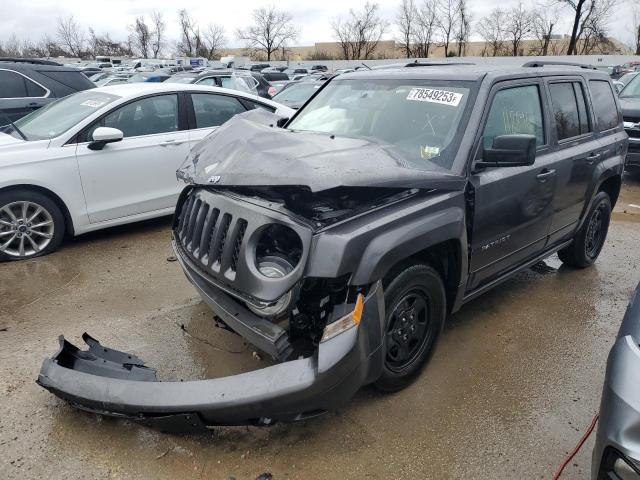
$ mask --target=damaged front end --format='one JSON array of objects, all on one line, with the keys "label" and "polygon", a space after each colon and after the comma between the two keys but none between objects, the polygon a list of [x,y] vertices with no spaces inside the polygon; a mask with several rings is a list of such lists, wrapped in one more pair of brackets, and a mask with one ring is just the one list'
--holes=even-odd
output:
[{"label": "damaged front end", "polygon": [[[344,406],[361,386],[376,381],[382,373],[385,308],[382,281],[383,272],[405,256],[424,248],[427,230],[433,241],[459,235],[460,215],[459,198],[465,182],[462,177],[439,171],[423,172],[406,167],[394,152],[367,141],[308,134],[308,141],[268,124],[259,124],[239,117],[227,123],[195,148],[178,175],[189,183],[178,200],[173,226],[172,245],[185,274],[220,322],[278,362],[271,367],[223,378],[183,382],[162,382],[136,356],[103,347],[87,335],[88,350],[80,350],[63,339],[58,353],[44,362],[37,383],[77,407],[97,413],[130,419],[166,431],[195,431],[218,425],[267,425],[277,421],[295,421]],[[355,154],[368,158],[368,168],[353,159]],[[426,215],[432,215],[433,222],[425,224]]]},{"label": "damaged front end", "polygon": [[280,363],[262,369],[223,378],[183,382],[160,382],[154,371],[134,355],[107,348],[85,334],[88,350],[81,350],[61,337],[59,352],[44,361],[37,383],[78,408],[101,414],[129,419],[168,432],[194,432],[218,425],[267,425],[277,421],[295,421],[344,406],[360,387],[378,378],[383,364],[382,349],[384,306],[381,282],[358,287],[349,284],[347,276],[330,279],[308,278],[304,273],[317,223],[284,211],[281,204],[272,199],[242,196],[235,192],[188,187],[180,198],[173,229],[173,246],[186,275],[221,322]]}]

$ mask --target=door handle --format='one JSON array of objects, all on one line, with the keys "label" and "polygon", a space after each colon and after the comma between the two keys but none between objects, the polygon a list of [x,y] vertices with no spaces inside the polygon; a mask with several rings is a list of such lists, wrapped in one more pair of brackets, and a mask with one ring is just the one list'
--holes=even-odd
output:
[{"label": "door handle", "polygon": [[174,139],[169,139],[164,141],[159,145],[164,146],[175,145],[177,146],[182,144],[183,143],[185,142],[181,141],[177,141]]},{"label": "door handle", "polygon": [[593,154],[586,157],[586,163],[591,164],[600,159],[601,155],[600,153],[595,153],[597,154]]},{"label": "door handle", "polygon": [[550,178],[554,177],[556,174],[556,170],[554,169],[548,170],[546,169],[539,173],[536,177],[540,183],[544,183],[545,182]]}]

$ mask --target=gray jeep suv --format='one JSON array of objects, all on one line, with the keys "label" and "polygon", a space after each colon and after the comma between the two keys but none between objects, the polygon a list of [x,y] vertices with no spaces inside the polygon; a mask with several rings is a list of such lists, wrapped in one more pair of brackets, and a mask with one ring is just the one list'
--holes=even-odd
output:
[{"label": "gray jeep suv", "polygon": [[61,350],[43,364],[38,383],[83,409],[134,419],[159,428],[187,430],[222,424],[269,424],[277,420],[299,420],[345,404],[362,385],[372,383],[385,392],[406,387],[430,358],[448,314],[517,273],[557,251],[564,263],[581,269],[594,263],[605,241],[611,210],[618,197],[628,140],[609,76],[594,69],[536,64],[517,68],[483,67],[466,65],[373,70],[338,76],[327,82],[291,119],[277,119],[272,113],[256,110],[235,118],[197,145],[178,174],[187,184],[178,201],[173,228],[173,247],[186,275],[221,322],[278,361],[276,365],[236,376],[185,383],[156,382],[155,372],[130,355],[106,348],[87,336],[89,350],[83,352],[61,338]]}]

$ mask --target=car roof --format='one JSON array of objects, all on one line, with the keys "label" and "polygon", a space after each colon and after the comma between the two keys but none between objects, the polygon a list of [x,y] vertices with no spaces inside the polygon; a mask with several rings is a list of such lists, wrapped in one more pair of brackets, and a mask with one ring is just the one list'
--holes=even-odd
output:
[{"label": "car roof", "polygon": [[609,80],[608,74],[594,69],[570,65],[523,66],[503,65],[439,65],[421,66],[409,68],[404,67],[374,70],[360,70],[356,72],[341,74],[339,80],[362,79],[397,79],[406,78],[410,79],[479,81],[487,77],[493,80],[503,80],[519,78],[550,76],[586,75]]},{"label": "car roof", "polygon": [[67,67],[60,65],[44,64],[40,64],[25,62],[20,62],[0,61],[0,68],[14,70],[18,71],[22,70],[39,71],[57,71],[76,72],[81,73],[80,69],[73,67]]},{"label": "car roof", "polygon": [[264,98],[256,99],[257,95],[252,93],[218,87],[193,84],[173,83],[135,82],[137,83],[125,83],[94,88],[91,91],[109,93],[125,98],[134,98],[143,95],[147,95],[157,93],[165,93],[186,91],[190,92],[221,93],[259,101],[265,103],[274,103]]}]

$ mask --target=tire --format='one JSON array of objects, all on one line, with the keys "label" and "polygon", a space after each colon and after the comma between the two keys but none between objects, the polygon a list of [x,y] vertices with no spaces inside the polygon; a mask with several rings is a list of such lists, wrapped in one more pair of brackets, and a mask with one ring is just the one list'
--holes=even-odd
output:
[{"label": "tire", "polygon": [[567,265],[576,268],[584,268],[592,265],[599,255],[606,238],[610,221],[611,211],[611,203],[608,194],[604,192],[599,192],[594,199],[592,205],[582,226],[576,234],[572,243],[567,247],[559,251],[558,255],[562,262]]},{"label": "tire", "polygon": [[[65,222],[64,217],[60,209],[52,199],[46,195],[36,191],[25,189],[16,189],[0,193],[0,261],[24,260],[48,254],[56,250],[60,245],[65,235]],[[26,211],[22,210],[26,204]]]},{"label": "tire", "polygon": [[393,392],[403,389],[412,382],[431,356],[443,327],[446,314],[446,298],[444,284],[438,272],[431,267],[423,264],[417,264],[399,270],[397,275],[393,277],[385,288],[385,336],[383,340],[384,362],[382,374],[375,384],[376,388],[384,392]]}]

